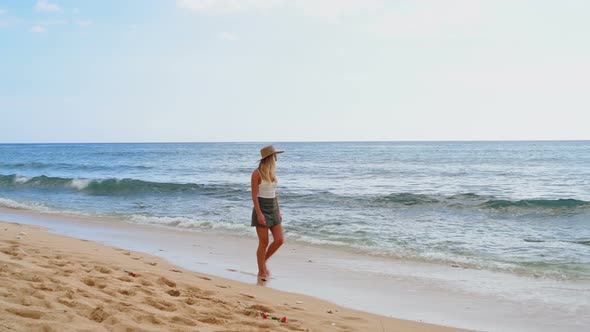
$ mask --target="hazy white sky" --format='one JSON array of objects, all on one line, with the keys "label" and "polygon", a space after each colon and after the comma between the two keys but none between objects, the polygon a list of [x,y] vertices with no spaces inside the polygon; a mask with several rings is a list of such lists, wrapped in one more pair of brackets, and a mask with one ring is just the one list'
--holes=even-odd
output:
[{"label": "hazy white sky", "polygon": [[160,0],[108,1],[50,0],[0,0],[0,142],[226,141],[421,140],[584,139],[590,139],[590,1],[450,0]]}]

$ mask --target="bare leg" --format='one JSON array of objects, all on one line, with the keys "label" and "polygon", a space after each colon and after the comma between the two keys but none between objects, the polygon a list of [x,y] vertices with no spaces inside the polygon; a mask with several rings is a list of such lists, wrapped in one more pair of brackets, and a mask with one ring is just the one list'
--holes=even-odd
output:
[{"label": "bare leg", "polygon": [[256,254],[257,258],[258,270],[258,277],[268,277],[268,274],[266,266],[266,259],[267,249],[269,241],[268,228],[266,227],[256,227],[257,234],[258,236],[259,242]]},{"label": "bare leg", "polygon": [[[284,242],[283,231],[282,226],[283,225],[279,224],[278,225],[271,227],[270,230],[273,236],[273,241],[266,251],[265,256],[265,262],[281,247]],[[270,276],[270,272],[267,270],[264,271]],[[268,238],[268,233],[267,235],[267,240]],[[266,263],[264,266],[265,266],[266,269]]]}]

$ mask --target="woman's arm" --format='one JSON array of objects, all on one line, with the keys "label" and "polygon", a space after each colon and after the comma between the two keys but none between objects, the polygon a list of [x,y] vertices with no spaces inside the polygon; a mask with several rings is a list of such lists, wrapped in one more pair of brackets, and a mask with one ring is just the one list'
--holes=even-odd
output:
[{"label": "woman's arm", "polygon": [[251,177],[251,187],[252,199],[257,216],[258,222],[259,224],[264,225],[266,224],[264,216],[260,208],[259,202],[258,199],[259,185],[261,182],[261,178],[260,173],[256,170],[254,170]]}]

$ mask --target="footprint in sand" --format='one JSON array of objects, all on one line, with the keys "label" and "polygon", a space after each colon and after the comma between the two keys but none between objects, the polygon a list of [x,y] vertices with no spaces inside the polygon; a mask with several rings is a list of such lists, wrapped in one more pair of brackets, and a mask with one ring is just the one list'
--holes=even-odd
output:
[{"label": "footprint in sand", "polygon": [[90,278],[85,278],[81,280],[82,282],[88,286],[89,286],[93,287],[96,283],[94,279]]},{"label": "footprint in sand", "polygon": [[162,323],[164,322],[157,318],[157,316],[153,314],[146,314],[142,315],[136,315],[135,318],[137,321],[142,322],[147,322],[151,324],[158,325],[164,324]]},{"label": "footprint in sand", "polygon": [[124,277],[120,277],[116,279],[126,282],[131,282],[134,280],[131,278],[126,276],[122,276]]},{"label": "footprint in sand", "polygon": [[22,260],[26,255],[26,253],[17,245],[13,245],[13,246],[6,248],[4,248],[0,249],[0,253],[1,252],[10,256],[12,256],[11,259],[20,260]]},{"label": "footprint in sand", "polygon": [[136,293],[137,292],[133,289],[119,289],[118,292],[119,293],[123,295],[130,296],[134,296]]},{"label": "footprint in sand", "polygon": [[153,285],[150,281],[142,279],[141,282],[142,285],[145,286],[153,286]]},{"label": "footprint in sand", "polygon": [[253,304],[255,305],[251,305],[250,308],[256,310],[268,313],[272,313],[273,311],[272,309],[266,306],[258,304]]},{"label": "footprint in sand", "polygon": [[254,299],[255,297],[251,295],[242,293],[240,293],[240,295],[250,299]]},{"label": "footprint in sand", "polygon": [[155,298],[149,297],[145,299],[144,303],[149,305],[159,310],[172,312],[177,310],[176,305],[173,303],[163,300]]},{"label": "footprint in sand", "polygon": [[175,316],[170,320],[174,323],[181,324],[188,326],[194,326],[198,324],[188,318],[180,316]]},{"label": "footprint in sand", "polygon": [[90,314],[89,318],[94,321],[99,322],[99,323],[103,321],[110,316],[107,312],[105,312],[103,307],[99,305],[100,306],[95,307],[95,308]]},{"label": "footprint in sand", "polygon": [[66,260],[67,261],[50,261],[50,265],[51,264],[58,267],[63,267],[67,265],[71,264],[71,262]]},{"label": "footprint in sand", "polygon": [[58,303],[62,304],[70,308],[73,308],[79,306],[79,303],[75,301],[71,301],[61,298],[59,298],[57,299]]},{"label": "footprint in sand", "polygon": [[164,284],[172,288],[176,287],[176,283],[164,277],[160,277],[158,280],[158,281],[160,284]]},{"label": "footprint in sand", "polygon": [[204,316],[206,317],[199,318],[198,321],[203,323],[215,325],[221,325],[225,323],[225,321],[214,316]]},{"label": "footprint in sand", "polygon": [[95,266],[95,270],[99,272],[104,274],[108,274],[112,273],[112,270],[106,267],[100,266],[96,265],[98,266]]},{"label": "footprint in sand", "polygon": [[7,308],[6,311],[21,317],[36,319],[40,319],[44,314],[44,313],[37,311],[33,310],[19,309]]},{"label": "footprint in sand", "polygon": [[56,290],[50,285],[47,285],[47,284],[43,282],[39,284],[32,284],[31,287],[37,290],[43,291],[47,291],[52,292]]}]

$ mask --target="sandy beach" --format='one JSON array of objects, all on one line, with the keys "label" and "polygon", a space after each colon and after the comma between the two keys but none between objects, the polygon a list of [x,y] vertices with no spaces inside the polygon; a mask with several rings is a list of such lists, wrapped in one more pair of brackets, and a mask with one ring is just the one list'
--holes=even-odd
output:
[{"label": "sandy beach", "polygon": [[[157,257],[123,249],[105,246],[95,242],[47,233],[42,227],[6,222],[1,222],[0,234],[0,330],[5,331],[264,331],[460,331],[452,328],[390,318],[344,308],[312,297],[280,291],[258,285],[244,283],[186,270]],[[262,312],[269,314],[265,320],[262,316]],[[276,319],[285,317],[286,323]]]}]

